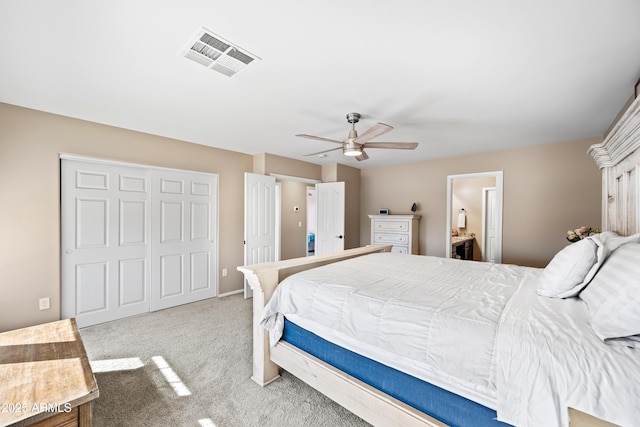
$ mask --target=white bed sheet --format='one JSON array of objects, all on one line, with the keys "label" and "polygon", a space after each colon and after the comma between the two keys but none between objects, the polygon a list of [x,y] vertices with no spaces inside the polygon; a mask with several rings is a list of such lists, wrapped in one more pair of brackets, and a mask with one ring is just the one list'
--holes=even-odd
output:
[{"label": "white bed sheet", "polygon": [[497,327],[504,307],[524,279],[539,273],[538,269],[511,265],[483,263],[425,256],[384,253],[365,256],[298,273],[284,280],[264,309],[262,323],[269,330],[272,346],[282,337],[283,315],[300,326],[334,343],[489,407],[496,410],[496,361],[495,354]]},{"label": "white bed sheet", "polygon": [[588,306],[579,298],[557,299],[537,296],[534,281],[525,281],[506,306],[499,326],[497,356],[498,363],[497,386],[498,420],[522,427],[565,427],[569,424],[567,406],[622,426],[640,426],[640,350],[626,347],[607,345],[597,337],[590,326]]}]

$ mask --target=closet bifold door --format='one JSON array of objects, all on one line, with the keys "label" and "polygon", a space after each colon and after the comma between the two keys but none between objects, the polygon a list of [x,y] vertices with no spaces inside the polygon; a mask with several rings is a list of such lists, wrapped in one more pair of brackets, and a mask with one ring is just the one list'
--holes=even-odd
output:
[{"label": "closet bifold door", "polygon": [[217,212],[217,176],[213,175],[157,169],[151,171],[152,183],[152,233],[153,239],[151,253],[152,276],[151,281],[151,311],[188,303],[216,296],[217,290],[216,218]]},{"label": "closet bifold door", "polygon": [[150,273],[149,258],[150,248],[148,234],[150,219],[150,199],[149,170],[106,163],[61,159],[61,310],[62,318],[75,317],[79,327],[91,325],[147,312],[150,306]]},{"label": "closet bifold door", "polygon": [[218,175],[96,160],[62,157],[61,162],[61,318],[75,317],[79,328],[209,298],[217,296],[217,208]]}]

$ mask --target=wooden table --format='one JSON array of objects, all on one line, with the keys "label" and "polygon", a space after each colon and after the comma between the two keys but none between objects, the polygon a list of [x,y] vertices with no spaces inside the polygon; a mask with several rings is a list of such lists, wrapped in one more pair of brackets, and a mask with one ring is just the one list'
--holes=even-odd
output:
[{"label": "wooden table", "polygon": [[0,426],[33,426],[42,427],[65,426],[90,426],[92,421],[92,402],[99,394],[97,384],[89,363],[86,352],[74,318],[1,333],[0,334]]}]

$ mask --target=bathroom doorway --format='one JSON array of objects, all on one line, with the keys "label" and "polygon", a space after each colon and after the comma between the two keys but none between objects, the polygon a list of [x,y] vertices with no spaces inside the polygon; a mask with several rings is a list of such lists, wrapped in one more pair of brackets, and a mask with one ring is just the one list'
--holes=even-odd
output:
[{"label": "bathroom doorway", "polygon": [[[493,240],[491,248],[491,257],[493,262],[501,263],[502,257],[502,221],[503,199],[503,171],[495,171],[491,172],[487,172],[453,175],[447,176],[446,232],[446,257],[452,257],[452,246],[454,236],[456,230],[458,234],[467,233],[471,231],[467,226],[463,231],[458,227],[453,227],[459,223],[453,220],[453,216],[458,216],[463,209],[466,213],[467,217],[465,221],[465,225],[477,219],[482,231],[480,233],[482,241],[477,242],[480,250],[482,250],[482,260],[487,260],[484,241],[486,232],[484,221],[482,218],[483,214],[479,213],[477,218],[469,218],[469,208],[460,204],[460,198],[455,191],[456,183],[477,181],[482,182],[489,178],[495,178],[495,192],[490,194],[494,197],[491,202],[493,223],[491,231]],[[483,197],[480,193],[478,196],[479,200]],[[486,206],[478,210],[484,211]]]}]

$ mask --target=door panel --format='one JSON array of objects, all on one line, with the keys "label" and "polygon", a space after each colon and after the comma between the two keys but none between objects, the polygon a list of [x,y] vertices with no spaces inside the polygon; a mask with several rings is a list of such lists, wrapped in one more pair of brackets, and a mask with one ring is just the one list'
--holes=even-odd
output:
[{"label": "door panel", "polygon": [[160,257],[161,263],[161,275],[159,276],[160,284],[160,299],[183,294],[183,271],[182,264],[183,254],[178,254],[176,255],[166,255]]},{"label": "door panel", "polygon": [[214,195],[217,187],[217,176],[178,171],[152,170],[152,199],[157,208],[152,215],[152,235],[160,236],[158,240],[152,244],[151,311],[196,301],[216,296],[217,292],[216,240],[217,207]]},{"label": "door panel", "polygon": [[[160,203],[160,229],[161,243],[178,243],[183,242],[183,213],[184,207],[182,201],[168,201],[162,200]],[[183,194],[181,193],[172,193],[175,194]]]},{"label": "door panel", "polygon": [[146,201],[124,201],[120,200],[120,225],[119,242],[121,246],[130,245],[142,245],[146,244],[147,227],[147,223],[146,219],[147,215],[147,205]]},{"label": "door panel", "polygon": [[209,218],[210,216],[210,207],[209,203],[191,202],[191,241],[202,240],[207,240],[211,234]]},{"label": "door panel", "polygon": [[147,190],[148,170],[111,164],[78,161],[63,159],[61,163],[61,236],[62,318],[75,317],[81,327],[142,313],[149,311],[149,265],[144,260],[149,256],[149,247],[144,230],[148,230],[149,216],[147,208],[150,195]]},{"label": "door panel", "polygon": [[[276,195],[276,183],[274,177],[249,173],[245,173],[245,214],[244,235],[245,252],[244,261],[245,265],[275,261],[276,253],[276,211],[275,207]],[[252,297],[252,292],[245,279],[245,298]]]},{"label": "door panel", "polygon": [[206,289],[211,272],[210,269],[210,252],[200,252],[198,253],[192,253],[190,261],[191,277],[191,281],[190,286],[192,291],[196,291]]},{"label": "door panel", "polygon": [[109,264],[105,262],[93,263],[81,264],[77,266],[77,280],[76,284],[77,294],[77,316],[79,317],[88,314],[109,309],[108,298],[108,270]]},{"label": "door panel", "polygon": [[123,306],[140,303],[144,302],[148,291],[138,284],[144,283],[148,283],[147,277],[147,260],[143,258],[141,259],[121,260],[119,267],[120,305]]},{"label": "door panel", "polygon": [[322,183],[316,184],[316,195],[317,227],[315,239],[315,254],[325,254],[344,250],[345,199],[345,182],[335,182],[333,183]]},{"label": "door panel", "polygon": [[77,220],[76,225],[76,230],[77,249],[98,248],[108,248],[108,243],[109,216],[108,211],[109,199],[105,198],[101,199],[95,198],[76,198],[76,216]]}]

